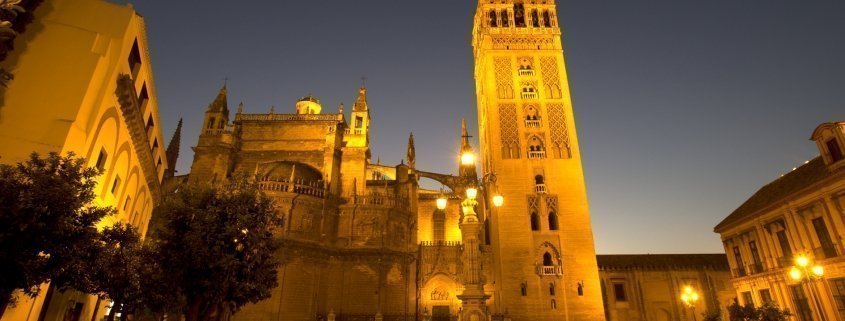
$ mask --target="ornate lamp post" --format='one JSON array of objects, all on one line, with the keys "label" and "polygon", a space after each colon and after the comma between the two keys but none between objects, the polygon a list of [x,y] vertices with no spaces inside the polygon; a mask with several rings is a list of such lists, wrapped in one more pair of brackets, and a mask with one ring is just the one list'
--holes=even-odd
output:
[{"label": "ornate lamp post", "polygon": [[[503,205],[505,198],[497,193],[490,198],[490,189],[495,190],[495,175],[491,173],[485,174],[479,182],[477,177],[475,163],[476,157],[469,143],[465,122],[462,126],[463,137],[460,159],[460,176],[461,184],[465,197],[461,203],[461,207],[463,215],[460,227],[462,238],[462,258],[464,273],[464,291],[456,297],[462,301],[461,320],[488,320],[486,301],[490,296],[484,293],[484,280],[482,275],[480,232],[482,228],[482,223],[475,209],[480,206],[482,211],[486,210],[490,200],[495,207]],[[446,201],[437,200],[438,209],[442,205],[445,209]],[[482,203],[478,202],[479,196]]]},{"label": "ornate lamp post", "polygon": [[694,290],[692,286],[685,286],[682,291],[681,296],[681,300],[687,307],[691,309],[694,321],[697,321],[697,317],[695,313],[695,306],[698,300],[699,300],[699,296],[698,292]]},{"label": "ornate lamp post", "polygon": [[789,270],[789,277],[795,281],[805,285],[809,288],[812,293],[813,299],[821,321],[826,321],[827,319],[819,298],[820,294],[818,290],[814,285],[815,282],[822,280],[824,273],[824,269],[821,265],[815,264],[806,255],[798,255],[795,259],[795,265]]}]

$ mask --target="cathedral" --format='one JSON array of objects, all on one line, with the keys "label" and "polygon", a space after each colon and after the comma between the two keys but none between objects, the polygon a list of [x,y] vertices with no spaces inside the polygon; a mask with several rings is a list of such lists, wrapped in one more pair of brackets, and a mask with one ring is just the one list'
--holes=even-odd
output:
[{"label": "cathedral", "polygon": [[[189,175],[174,178],[192,183],[221,183],[240,177],[253,177],[262,191],[274,198],[278,213],[284,218],[282,257],[284,261],[271,299],[247,306],[232,317],[237,321],[374,320],[510,320],[517,321],[552,320],[595,321],[605,318],[584,179],[555,4],[550,0],[498,0],[478,2],[472,33],[480,146],[471,146],[466,125],[454,135],[462,153],[454,174],[429,172],[415,160],[414,135],[409,136],[405,162],[389,166],[372,161],[370,145],[371,114],[379,108],[368,104],[368,89],[362,86],[353,105],[327,111],[315,96],[300,98],[292,108],[260,114],[244,113],[242,103],[231,117],[225,85],[207,108]],[[430,178],[445,185],[444,191],[420,188],[419,178]]]}]

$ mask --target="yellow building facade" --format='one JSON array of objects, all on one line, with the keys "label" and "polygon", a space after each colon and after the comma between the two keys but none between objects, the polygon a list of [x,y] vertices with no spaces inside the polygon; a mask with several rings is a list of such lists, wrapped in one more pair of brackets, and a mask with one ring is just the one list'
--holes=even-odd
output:
[{"label": "yellow building facade", "polygon": [[[759,306],[766,302],[772,302],[783,308],[789,309],[794,315],[791,319],[803,321],[823,320],[828,321],[845,319],[845,243],[845,175],[843,157],[845,149],[845,122],[823,123],[812,132],[811,139],[817,145],[820,155],[764,186],[714,228],[720,234],[732,271],[732,284],[741,304]],[[818,277],[804,273],[799,274],[800,278],[794,279],[789,275],[798,257],[803,257],[822,268],[822,275]]]},{"label": "yellow building facade", "polygon": [[[601,255],[597,256],[606,316],[608,321],[670,321],[674,320],[691,321],[698,320],[706,313],[719,313],[723,320],[728,320],[727,307],[736,297],[730,282],[731,274],[725,254],[646,254],[642,255]],[[682,301],[682,296],[687,288],[698,295],[698,299],[688,304]]]},{"label": "yellow building facade", "polygon": [[[103,170],[96,188],[96,204],[115,207],[118,213],[104,219],[99,225],[105,226],[118,222],[133,224],[142,234],[146,232],[151,214],[161,195],[160,184],[168,165],[160,122],[154,82],[148,50],[144,20],[131,6],[114,4],[99,0],[55,0],[44,3],[33,13],[35,18],[26,31],[16,38],[14,49],[0,65],[15,75],[0,96],[0,162],[11,164],[26,160],[32,151],[44,155],[50,152],[65,154],[72,152],[87,159],[89,166]],[[98,301],[95,297],[71,291],[60,293],[44,285],[38,297],[33,300],[21,297],[16,307],[7,309],[1,321],[60,321],[100,320],[108,303]]]},{"label": "yellow building facade", "polygon": [[[496,173],[498,190],[507,200],[503,207],[493,210],[489,222],[492,256],[494,310],[507,314],[514,320],[603,320],[604,315],[579,144],[577,137],[572,104],[555,1],[534,1],[507,0],[503,1],[479,1],[474,18],[473,45],[482,173]],[[560,289],[550,296],[548,289],[550,282]]]}]

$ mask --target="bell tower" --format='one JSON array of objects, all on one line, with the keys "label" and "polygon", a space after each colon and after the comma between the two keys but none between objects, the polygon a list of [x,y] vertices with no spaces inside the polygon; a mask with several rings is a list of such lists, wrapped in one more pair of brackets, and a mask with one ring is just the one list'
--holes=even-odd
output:
[{"label": "bell tower", "polygon": [[483,172],[496,174],[498,190],[507,200],[503,207],[493,209],[490,216],[491,249],[494,253],[492,272],[494,280],[493,313],[507,314],[514,320],[605,320],[581,158],[574,120],[560,30],[554,0],[479,1],[474,18],[473,47],[481,156]]}]

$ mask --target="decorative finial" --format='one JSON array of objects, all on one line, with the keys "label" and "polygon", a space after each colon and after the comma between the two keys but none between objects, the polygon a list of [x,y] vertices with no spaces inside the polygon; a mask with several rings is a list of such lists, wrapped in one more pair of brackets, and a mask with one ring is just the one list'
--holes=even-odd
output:
[{"label": "decorative finial", "polygon": [[225,78],[224,76],[224,83],[223,88],[226,88],[227,86],[228,79],[229,79],[227,75]]},{"label": "decorative finial", "polygon": [[243,111],[243,102],[240,102],[237,110],[237,114],[241,114]]},{"label": "decorative finial", "polygon": [[270,111],[269,113],[272,114],[274,114],[275,108],[275,106],[271,106]]},{"label": "decorative finial", "polygon": [[338,112],[339,114],[343,114],[344,112],[344,104],[341,102],[339,106],[339,110]]}]

